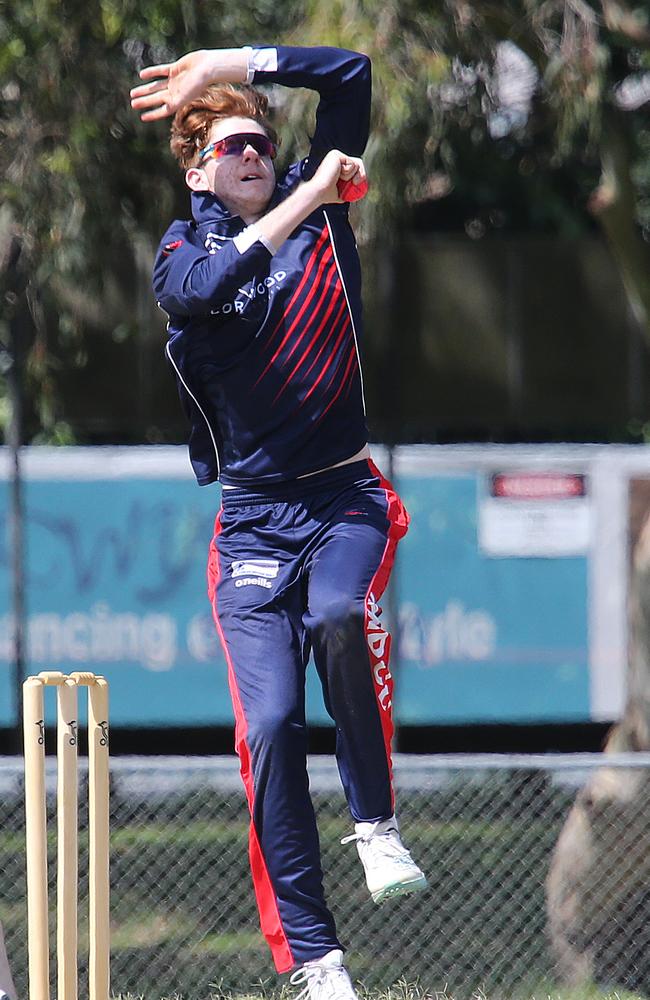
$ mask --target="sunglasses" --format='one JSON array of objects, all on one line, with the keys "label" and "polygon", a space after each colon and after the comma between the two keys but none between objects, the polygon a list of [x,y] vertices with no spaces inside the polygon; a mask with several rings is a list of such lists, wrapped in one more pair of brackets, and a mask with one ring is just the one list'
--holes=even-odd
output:
[{"label": "sunglasses", "polygon": [[255,133],[238,133],[224,138],[210,144],[203,149],[200,154],[200,162],[209,159],[219,159],[224,156],[231,155],[241,156],[247,146],[251,146],[259,156],[267,156],[274,160],[277,151],[276,146],[266,135]]}]

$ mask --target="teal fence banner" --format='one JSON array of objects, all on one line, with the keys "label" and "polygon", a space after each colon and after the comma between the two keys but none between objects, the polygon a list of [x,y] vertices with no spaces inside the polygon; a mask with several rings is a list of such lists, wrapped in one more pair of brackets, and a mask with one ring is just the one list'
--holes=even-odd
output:
[{"label": "teal fence banner", "polygon": [[[595,695],[590,573],[593,542],[589,470],[583,459],[573,461],[574,475],[508,476],[508,452],[477,451],[473,459],[446,450],[438,462],[436,449],[398,449],[393,467],[395,483],[411,515],[411,528],[399,548],[392,599],[381,600],[385,618],[392,607],[397,615],[395,719],[398,724],[426,725],[477,722],[584,721],[620,711],[620,669],[609,674],[615,690]],[[185,449],[74,449],[27,449],[25,454],[26,588],[28,615],[28,671],[89,669],[106,675],[111,684],[111,719],[114,726],[192,726],[233,724],[226,669],[206,594],[206,559],[220,498],[219,487],[197,488],[190,474]],[[0,726],[13,726],[11,585],[9,540],[5,530],[0,543]],[[313,664],[308,671],[308,711],[311,722],[328,722]],[[9,462],[0,450],[0,513],[6,526],[9,514]],[[377,460],[386,472],[386,452],[378,448]]]},{"label": "teal fence banner", "polygon": [[587,557],[491,556],[479,545],[479,519],[483,493],[483,473],[441,476],[410,476],[400,478],[401,494],[412,518],[409,533],[403,542],[398,571],[400,637],[396,713],[402,724],[462,723],[471,722],[585,721],[590,718],[587,599]]}]

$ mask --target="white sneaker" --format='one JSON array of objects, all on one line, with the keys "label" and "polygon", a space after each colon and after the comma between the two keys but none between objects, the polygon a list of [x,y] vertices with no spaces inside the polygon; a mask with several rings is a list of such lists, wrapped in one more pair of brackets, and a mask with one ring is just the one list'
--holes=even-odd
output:
[{"label": "white sneaker", "polygon": [[359,1000],[358,996],[353,987],[349,976],[342,963],[342,953],[341,949],[335,949],[316,961],[307,962],[291,975],[290,982],[293,986],[303,985],[304,987],[293,1000]]},{"label": "white sneaker", "polygon": [[395,816],[376,823],[362,822],[355,824],[355,833],[342,839],[342,845],[356,840],[358,853],[364,868],[368,888],[375,903],[379,903],[390,897],[424,889],[427,884],[426,877],[413,860],[410,854],[401,841]]}]

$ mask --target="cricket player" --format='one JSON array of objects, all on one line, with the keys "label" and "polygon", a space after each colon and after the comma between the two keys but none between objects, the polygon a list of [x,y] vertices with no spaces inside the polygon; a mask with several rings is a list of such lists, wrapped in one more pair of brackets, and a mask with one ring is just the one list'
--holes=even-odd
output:
[{"label": "cricket player", "polygon": [[[173,222],[161,240],[152,279],[157,300],[169,319],[166,351],[190,425],[190,459],[200,485],[221,481],[222,501],[209,554],[208,587],[216,625],[225,653],[236,722],[235,737],[251,815],[249,850],[261,925],[279,972],[294,970],[291,980],[309,1000],[355,1000],[332,916],[324,900],[318,836],[306,771],[305,668],[312,651],[327,708],[336,725],[337,763],[356,831],[343,841],[355,841],[373,900],[424,888],[426,879],[401,842],[395,818],[390,756],[392,680],[389,668],[390,637],[382,624],[380,602],[408,518],[400,499],[370,460],[360,364],[361,274],[347,203],[367,187],[362,155],[368,137],[371,89],[370,62],[363,54],[326,47],[249,47],[191,52],[172,64],[147,67],[130,95],[144,122],[172,116],[171,147],[191,192],[192,219]],[[277,136],[268,118],[268,99],[250,86],[259,83],[308,88],[320,97],[308,155],[276,177]]]}]

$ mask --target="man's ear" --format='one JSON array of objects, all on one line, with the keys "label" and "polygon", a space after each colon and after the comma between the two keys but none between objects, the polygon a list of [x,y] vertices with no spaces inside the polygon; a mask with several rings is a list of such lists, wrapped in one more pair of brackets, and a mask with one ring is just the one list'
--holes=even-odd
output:
[{"label": "man's ear", "polygon": [[185,181],[187,186],[193,191],[209,191],[210,188],[205,170],[199,167],[189,167],[185,174]]}]

